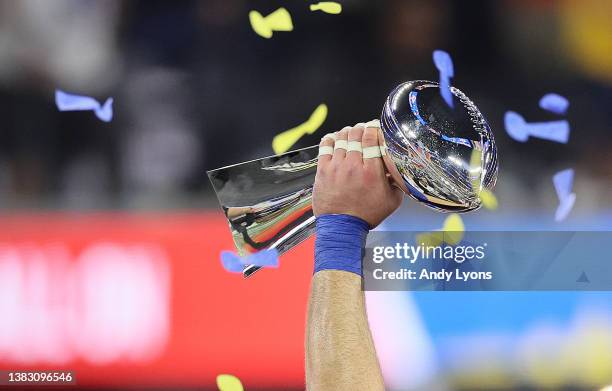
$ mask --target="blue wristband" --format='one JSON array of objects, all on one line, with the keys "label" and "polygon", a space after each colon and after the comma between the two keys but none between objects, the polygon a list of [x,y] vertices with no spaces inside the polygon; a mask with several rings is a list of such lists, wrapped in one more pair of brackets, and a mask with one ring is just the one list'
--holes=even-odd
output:
[{"label": "blue wristband", "polygon": [[325,214],[317,217],[316,222],[316,230],[315,253],[314,273],[323,270],[342,270],[362,275],[362,252],[364,248],[367,235],[369,231],[369,226],[367,222],[357,217],[341,214]]}]

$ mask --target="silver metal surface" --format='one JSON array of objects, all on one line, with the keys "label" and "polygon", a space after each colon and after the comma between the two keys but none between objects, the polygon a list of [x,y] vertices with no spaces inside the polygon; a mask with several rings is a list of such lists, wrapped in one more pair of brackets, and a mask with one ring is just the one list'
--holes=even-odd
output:
[{"label": "silver metal surface", "polygon": [[[474,104],[458,89],[451,87],[455,103],[453,109],[441,98],[438,83],[426,81],[410,81],[399,85],[389,95],[384,106],[380,121],[388,153],[384,159],[386,168],[400,187],[413,198],[434,209],[447,212],[465,212],[480,207],[480,192],[495,185],[498,167],[495,142],[488,123]],[[208,174],[228,221],[238,253],[244,255],[268,248],[275,248],[282,254],[307,238],[314,232],[315,222],[312,210],[312,192],[316,170],[318,145],[286,153],[212,170]],[[260,268],[249,264],[242,272],[246,278]]]},{"label": "silver metal surface", "polygon": [[[278,155],[213,170],[207,173],[228,220],[235,245],[239,254],[244,255],[269,248],[276,248],[281,254],[308,238],[314,231],[315,221],[312,209],[312,192],[316,170],[318,146],[315,146]],[[246,278],[260,268],[250,264],[243,272]]]},{"label": "silver metal surface", "polygon": [[[449,107],[440,96],[438,83],[426,81],[412,81],[401,84],[390,93],[384,106],[381,118],[381,125],[390,158],[393,164],[386,164],[396,181],[401,184],[405,192],[417,200],[434,209],[447,212],[466,212],[480,207],[480,192],[484,189],[492,189],[496,182],[498,167],[496,146],[492,132],[485,118],[471,100],[457,88],[451,87],[454,100],[454,108]],[[399,171],[394,173],[393,166]]]}]

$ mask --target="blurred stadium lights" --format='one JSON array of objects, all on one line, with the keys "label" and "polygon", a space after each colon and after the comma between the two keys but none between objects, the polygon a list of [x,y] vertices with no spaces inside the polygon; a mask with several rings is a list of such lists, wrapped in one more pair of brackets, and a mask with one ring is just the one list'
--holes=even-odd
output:
[{"label": "blurred stadium lights", "polygon": [[137,363],[146,363],[156,358],[169,338],[170,312],[169,261],[161,249],[150,245],[126,246],[109,242],[93,242],[75,256],[61,243],[46,246],[2,244],[0,248],[0,355],[0,361],[11,361],[23,364],[64,364],[79,359],[98,365],[127,360]]}]

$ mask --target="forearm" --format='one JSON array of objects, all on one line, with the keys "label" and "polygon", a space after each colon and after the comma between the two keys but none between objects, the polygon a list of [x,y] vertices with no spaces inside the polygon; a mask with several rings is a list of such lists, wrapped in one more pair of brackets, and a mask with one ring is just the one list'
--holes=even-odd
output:
[{"label": "forearm", "polygon": [[392,185],[387,177],[382,158],[381,146],[382,134],[377,123],[368,123],[345,128],[333,135],[324,137],[321,141],[313,194],[313,213],[317,216],[314,273],[309,301],[306,334],[306,382],[308,391],[365,390],[384,390],[383,380],[367,319],[364,293],[361,287],[362,271],[361,258],[369,230],[377,225],[398,207],[402,199],[402,191]]},{"label": "forearm", "polygon": [[354,273],[336,270],[325,270],[317,273],[313,278],[308,308],[308,317],[306,341],[306,381],[308,390],[384,390],[382,377],[367,319],[364,294],[361,288],[361,277]]}]

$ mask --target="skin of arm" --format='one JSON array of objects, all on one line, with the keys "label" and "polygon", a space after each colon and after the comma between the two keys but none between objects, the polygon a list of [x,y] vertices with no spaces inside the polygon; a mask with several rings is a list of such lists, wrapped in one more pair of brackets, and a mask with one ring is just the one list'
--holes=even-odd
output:
[{"label": "skin of arm", "polygon": [[[322,270],[315,274],[312,281],[308,307],[305,345],[306,355],[306,384],[309,391],[346,390],[384,390],[384,383],[368,323],[364,293],[361,288],[361,277],[354,273],[338,270]],[[364,159],[360,152],[335,149],[333,156],[323,155],[319,160],[313,194],[313,209],[316,216],[323,214],[348,214],[365,220],[371,227],[375,227],[390,214],[399,207],[404,193],[392,183],[385,171],[382,158]],[[345,128],[336,134],[336,140],[361,141],[363,147],[382,145],[382,135],[377,127],[364,129],[363,123],[351,128]],[[320,146],[334,146],[334,139],[324,136]]]}]

